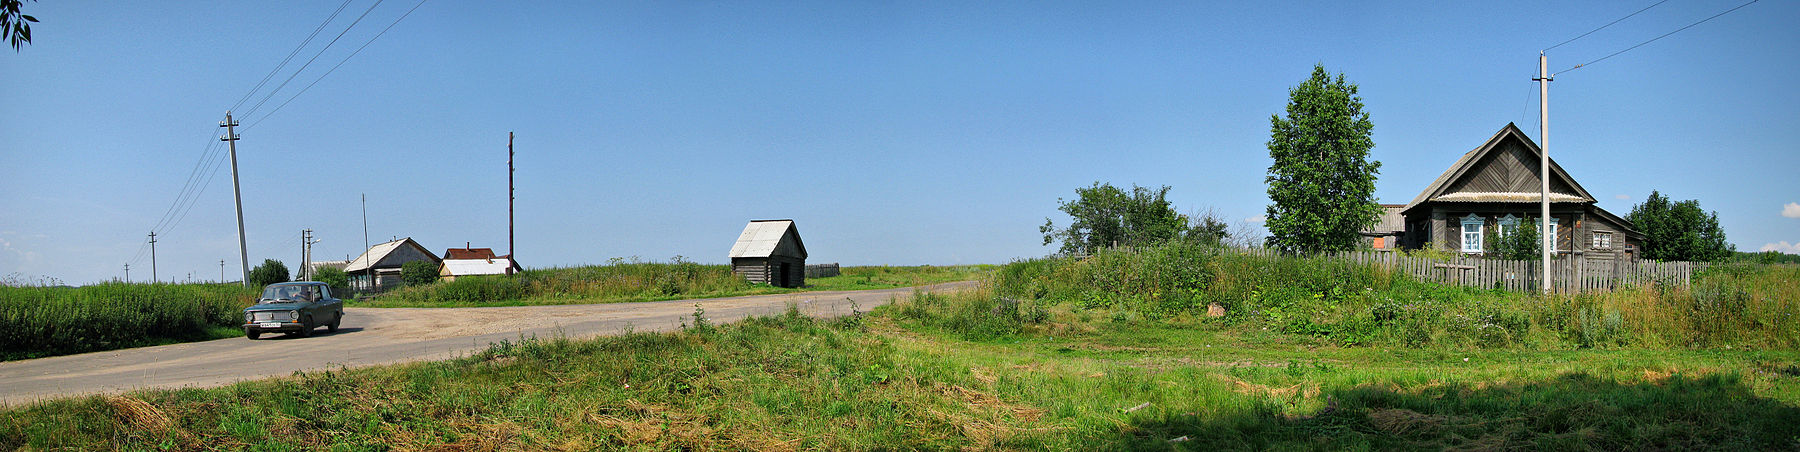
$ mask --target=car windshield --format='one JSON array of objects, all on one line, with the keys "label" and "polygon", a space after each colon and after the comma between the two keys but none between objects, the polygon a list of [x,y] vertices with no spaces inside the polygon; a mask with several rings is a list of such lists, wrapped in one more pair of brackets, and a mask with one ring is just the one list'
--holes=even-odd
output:
[{"label": "car windshield", "polygon": [[311,288],[299,285],[275,285],[265,288],[259,300],[263,303],[298,301],[306,299],[302,295],[310,295]]}]

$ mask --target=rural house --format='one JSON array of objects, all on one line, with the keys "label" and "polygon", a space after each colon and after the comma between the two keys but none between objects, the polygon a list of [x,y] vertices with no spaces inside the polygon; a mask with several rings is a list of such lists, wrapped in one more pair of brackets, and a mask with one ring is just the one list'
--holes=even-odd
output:
[{"label": "rural house", "polygon": [[441,265],[442,260],[410,238],[402,238],[396,240],[375,245],[360,256],[351,260],[344,270],[350,275],[352,288],[367,291],[377,291],[399,286],[401,282],[401,268],[405,263],[415,261],[430,261],[434,266]]},{"label": "rural house", "polygon": [[440,280],[452,281],[461,276],[488,275],[508,275],[522,271],[522,267],[512,260],[510,255],[500,256],[495,254],[491,248],[475,248],[467,242],[464,248],[448,248],[439,269]]},{"label": "rural house", "polygon": [[804,285],[806,250],[793,220],[755,220],[748,224],[731,250],[730,256],[733,272],[753,283],[764,283],[780,287],[799,287]]},{"label": "rural house", "polygon": [[[1384,216],[1378,226],[1364,233],[1379,238],[1395,229],[1391,217],[1397,213],[1403,232],[1399,234],[1400,247],[1412,249],[1429,247],[1470,254],[1486,253],[1491,242],[1507,231],[1517,227],[1527,218],[1535,219],[1540,216],[1540,147],[1510,122],[1482,145],[1466,153],[1408,204],[1397,208],[1384,205]],[[1635,259],[1644,237],[1628,221],[1597,206],[1595,198],[1569,175],[1552,159],[1550,163],[1550,228],[1555,237],[1553,251],[1560,256],[1602,260]]]}]

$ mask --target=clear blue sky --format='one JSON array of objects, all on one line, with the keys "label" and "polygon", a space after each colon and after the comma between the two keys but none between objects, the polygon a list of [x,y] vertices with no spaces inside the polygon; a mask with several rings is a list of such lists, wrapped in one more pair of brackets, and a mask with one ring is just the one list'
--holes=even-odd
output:
[{"label": "clear blue sky", "polygon": [[[383,3],[256,113],[244,119],[239,154],[252,263],[271,257],[297,264],[299,230],[316,230],[316,257],[341,259],[364,246],[358,196],[368,194],[368,228],[374,242],[409,235],[436,252],[468,242],[506,252],[506,133],[517,132],[517,251],[525,267],[580,265],[625,256],[721,263],[747,219],[796,218],[814,260],[852,265],[994,263],[1046,253],[1036,229],[1075,188],[1094,182],[1172,186],[1171,198],[1183,212],[1211,209],[1237,223],[1263,213],[1269,119],[1316,62],[1358,84],[1374,123],[1380,201],[1405,203],[1453,161],[1511,121],[1536,137],[1536,52],[1653,2],[1223,2],[942,2],[480,2],[432,0],[283,109],[264,115],[413,6],[406,0]],[[77,285],[121,276],[219,132],[216,123],[337,6],[337,2],[78,2],[48,0],[23,6],[41,20],[24,50],[0,55],[0,274],[51,276]],[[1800,192],[1800,84],[1799,3],[1765,1],[1559,78],[1551,86],[1551,155],[1611,210],[1622,215],[1654,189],[1717,211],[1730,240],[1744,251],[1800,243]],[[182,222],[159,229],[158,264],[162,279],[215,279],[239,274],[229,169],[219,169]],[[1675,0],[1549,53],[1554,71],[1585,62],[1736,6],[1740,1]],[[355,0],[287,70],[297,67],[371,3]],[[149,277],[149,258],[132,264],[133,280]]]}]

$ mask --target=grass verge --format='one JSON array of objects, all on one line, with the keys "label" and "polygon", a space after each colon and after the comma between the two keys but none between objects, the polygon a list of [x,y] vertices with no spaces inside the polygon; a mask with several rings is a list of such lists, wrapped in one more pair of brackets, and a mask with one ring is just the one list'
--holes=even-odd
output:
[{"label": "grass verge", "polygon": [[1204,319],[1116,319],[1105,309],[1051,306],[1035,321],[1012,314],[1018,305],[984,289],[950,294],[921,294],[865,316],[823,321],[790,314],[717,326],[698,321],[689,331],[580,340],[555,339],[503,342],[467,359],[303,374],[212,389],[161,390],[50,401],[0,411],[0,448],[108,450],[518,449],[537,450],[643,449],[856,450],[893,449],[1209,450],[1230,449],[1793,449],[1800,432],[1800,354],[1790,350],[1697,349],[1531,350],[1432,346],[1417,348],[1344,347],[1254,326]]},{"label": "grass verge", "polygon": [[241,309],[253,303],[255,292],[237,285],[141,283],[108,283],[83,287],[24,287],[0,286],[0,361],[215,339],[229,331],[240,335]]}]

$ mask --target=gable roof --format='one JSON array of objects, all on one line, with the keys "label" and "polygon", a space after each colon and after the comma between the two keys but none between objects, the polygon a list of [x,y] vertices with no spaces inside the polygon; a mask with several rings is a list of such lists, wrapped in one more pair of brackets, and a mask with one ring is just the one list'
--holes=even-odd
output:
[{"label": "gable roof", "polygon": [[471,247],[467,248],[448,248],[443,258],[447,260],[452,259],[491,259],[499,256],[490,248],[476,248]]},{"label": "gable roof", "polygon": [[[791,255],[805,260],[807,253],[793,220],[754,220],[747,225],[730,252],[730,258],[751,257],[769,257],[773,255]],[[781,246],[791,237],[791,246]]]},{"label": "gable roof", "polygon": [[[1524,151],[1534,159],[1542,158],[1543,150],[1511,122],[1510,122],[1482,145],[1466,153],[1401,210],[1410,211],[1427,201],[1467,202],[1538,202],[1541,196],[1540,191],[1518,192],[1509,191],[1493,192],[1476,192],[1470,191],[1446,193],[1457,182],[1470,175],[1470,170],[1509,140],[1515,140],[1522,144]],[[1553,181],[1562,183],[1571,189],[1575,194],[1552,192],[1549,196],[1551,202],[1575,203],[1595,203],[1596,199],[1563,170],[1552,157],[1549,162]]]},{"label": "gable roof", "polygon": [[435,263],[441,263],[441,259],[427,250],[409,237],[375,245],[355,259],[351,260],[344,270],[348,272],[358,272],[374,267],[392,266],[397,267],[401,262],[385,262],[389,257],[398,254],[406,254],[406,251],[413,251],[428,258]]}]

